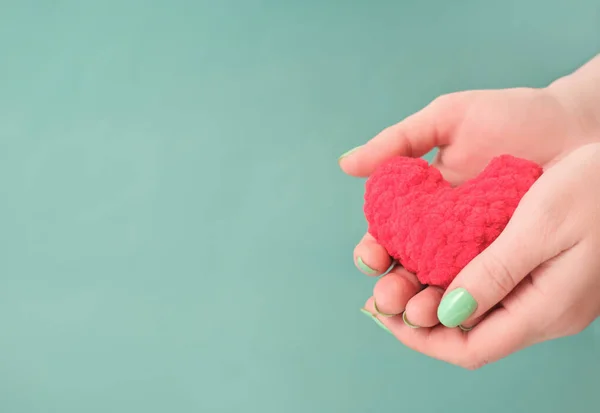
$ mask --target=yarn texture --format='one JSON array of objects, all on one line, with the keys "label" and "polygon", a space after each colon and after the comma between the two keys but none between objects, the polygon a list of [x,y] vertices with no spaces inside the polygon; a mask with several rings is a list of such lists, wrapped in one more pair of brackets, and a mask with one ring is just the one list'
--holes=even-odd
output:
[{"label": "yarn texture", "polygon": [[364,211],[368,224],[368,232],[405,268],[416,275],[422,284],[438,286],[446,289],[460,271],[495,240],[505,228],[523,196],[543,173],[543,169],[533,162],[508,155],[503,155],[493,159],[479,175],[457,187],[452,187],[442,176],[439,170],[429,165],[423,158],[395,157],[380,165],[368,179],[365,186]]}]

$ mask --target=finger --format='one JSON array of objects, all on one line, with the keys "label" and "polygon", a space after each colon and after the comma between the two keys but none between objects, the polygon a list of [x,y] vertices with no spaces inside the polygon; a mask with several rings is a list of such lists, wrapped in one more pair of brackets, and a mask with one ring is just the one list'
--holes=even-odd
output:
[{"label": "finger", "polygon": [[462,330],[466,332],[470,331],[476,326],[485,318],[486,314],[484,314],[478,317],[472,318],[460,324],[458,327]]},{"label": "finger", "polygon": [[[393,335],[403,344],[411,349],[424,354],[430,357],[445,361],[454,364],[462,363],[459,357],[459,351],[464,348],[466,341],[466,334],[457,329],[449,329],[439,326],[432,328],[423,328],[415,329],[410,327],[403,321],[402,316],[397,316],[389,318],[385,318],[377,315],[374,308],[374,298],[370,297],[364,305],[365,310],[373,316],[375,322],[381,326]],[[443,345],[446,341],[447,346]]]},{"label": "finger", "polygon": [[[447,289],[437,311],[438,318],[445,327],[456,327],[460,325],[473,325],[475,319],[480,317],[498,303],[515,288],[524,277],[538,265],[537,254],[528,255],[528,251],[527,244],[534,245],[534,240],[530,239],[530,235],[524,234],[520,231],[510,230],[503,234],[482,253],[471,261],[457,276]],[[523,251],[527,251],[524,255]]]},{"label": "finger", "polygon": [[407,271],[401,267],[396,267],[377,281],[374,289],[375,309],[380,315],[389,317],[400,314],[405,310],[407,302],[420,291],[422,287],[415,275]]},{"label": "finger", "polygon": [[415,327],[432,327],[440,323],[437,317],[437,310],[443,294],[443,290],[437,287],[432,286],[428,286],[409,300],[406,306],[404,317],[406,322]]},{"label": "finger", "polygon": [[384,248],[367,232],[355,248],[354,253],[354,261],[357,268],[366,275],[374,276],[378,276],[386,272],[392,264],[392,259]]},{"label": "finger", "polygon": [[373,314],[377,321],[407,347],[433,358],[440,360],[472,370],[477,369],[485,365],[499,360],[534,343],[526,314],[511,314],[504,307],[495,310],[479,324],[476,329],[467,333],[457,328],[448,329],[441,325],[431,328],[412,329],[404,323],[401,316],[386,318],[375,315],[373,304],[373,297],[365,303],[365,309]]},{"label": "finger", "polygon": [[[488,314],[501,307],[503,303],[498,303],[487,312],[483,314],[476,317],[472,317],[459,325],[458,327],[462,329],[464,331],[470,331],[482,321]],[[513,294],[519,287],[518,285],[513,291]],[[520,285],[523,283],[522,281]]]},{"label": "finger", "polygon": [[441,323],[447,327],[472,324],[474,320],[487,312],[504,298],[530,273],[539,265],[562,252],[557,242],[547,242],[548,237],[555,237],[556,218],[546,212],[550,206],[546,205],[541,206],[539,200],[547,198],[544,193],[536,189],[535,183],[532,192],[525,195],[505,229],[490,246],[468,263],[449,286],[438,308],[438,317]]},{"label": "finger", "polygon": [[460,107],[457,103],[459,94],[449,94],[436,99],[423,109],[411,115],[399,123],[385,129],[364,145],[349,151],[340,158],[340,166],[344,172],[352,176],[364,177],[370,175],[373,170],[383,162],[395,156],[402,156],[419,157],[426,154],[436,147],[447,144],[450,138],[451,132],[459,120]]},{"label": "finger", "polygon": [[435,161],[430,165],[439,170],[445,180],[449,182],[452,186],[456,186],[462,184],[467,179],[472,177],[466,176],[448,167]]}]

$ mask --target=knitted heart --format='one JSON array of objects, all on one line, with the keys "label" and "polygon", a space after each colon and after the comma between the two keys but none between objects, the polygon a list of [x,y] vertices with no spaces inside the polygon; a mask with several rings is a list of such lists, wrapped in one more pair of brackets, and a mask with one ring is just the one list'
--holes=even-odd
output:
[{"label": "knitted heart", "polygon": [[542,174],[542,168],[533,162],[508,155],[503,155],[492,160],[479,176],[457,187],[451,187],[436,168],[429,166],[425,160],[397,156],[379,166],[366,182],[364,212],[369,226],[368,231],[388,253],[409,271],[415,273],[422,284],[434,285],[447,288],[456,275],[475,257],[491,244],[504,229],[522,197]]}]

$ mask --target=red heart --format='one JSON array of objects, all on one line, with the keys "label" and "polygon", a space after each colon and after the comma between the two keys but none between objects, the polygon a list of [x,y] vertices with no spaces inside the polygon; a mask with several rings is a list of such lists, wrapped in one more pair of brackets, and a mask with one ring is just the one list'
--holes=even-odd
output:
[{"label": "red heart", "polygon": [[416,274],[421,283],[447,288],[456,275],[475,257],[491,244],[504,229],[521,199],[543,172],[541,167],[533,162],[508,155],[503,155],[492,160],[479,176],[454,188],[444,179],[439,171],[424,160],[404,157],[396,157],[382,164],[369,178],[366,183],[364,212],[369,225],[368,231],[405,269]]}]

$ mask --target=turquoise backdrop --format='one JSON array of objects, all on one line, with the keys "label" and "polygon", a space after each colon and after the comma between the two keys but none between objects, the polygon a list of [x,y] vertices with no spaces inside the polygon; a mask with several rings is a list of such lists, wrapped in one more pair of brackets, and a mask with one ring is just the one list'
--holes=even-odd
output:
[{"label": "turquoise backdrop", "polygon": [[404,347],[358,312],[375,283],[352,267],[352,249],[366,228],[361,209],[363,181],[342,175],[336,157],[442,94],[460,89],[541,86],[574,69],[600,51],[600,2],[596,0],[423,1],[261,0],[96,0],[0,1],[0,411],[4,413],[208,412],[288,413],[441,412],[600,412],[600,325],[577,336],[536,346],[474,373],[425,357]]}]

